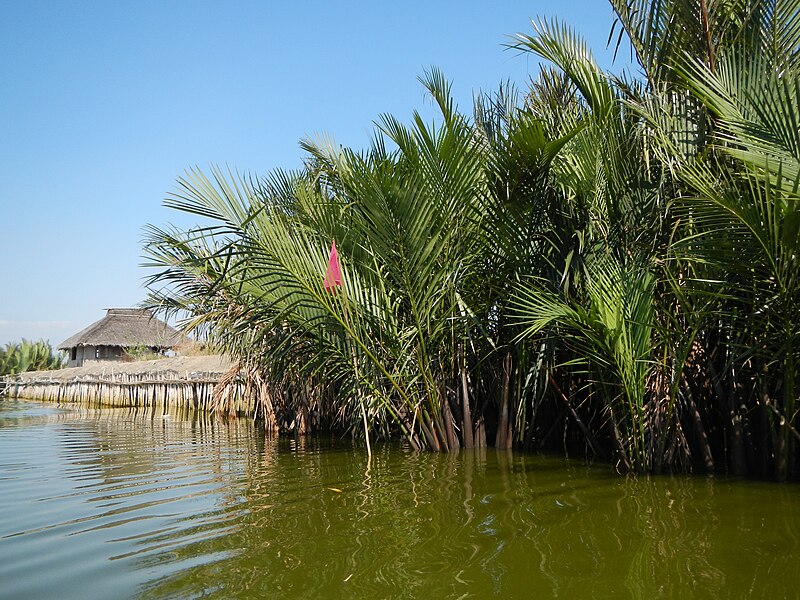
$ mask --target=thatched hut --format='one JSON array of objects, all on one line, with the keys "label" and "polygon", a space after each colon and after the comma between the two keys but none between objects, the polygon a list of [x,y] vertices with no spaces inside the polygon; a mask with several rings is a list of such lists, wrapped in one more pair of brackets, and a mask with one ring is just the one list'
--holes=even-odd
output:
[{"label": "thatched hut", "polygon": [[153,316],[151,312],[145,309],[127,308],[109,308],[105,317],[64,341],[57,348],[68,352],[68,367],[81,366],[90,361],[120,361],[132,352],[146,350],[156,353],[163,353],[173,348],[183,340],[183,336],[173,328]]}]

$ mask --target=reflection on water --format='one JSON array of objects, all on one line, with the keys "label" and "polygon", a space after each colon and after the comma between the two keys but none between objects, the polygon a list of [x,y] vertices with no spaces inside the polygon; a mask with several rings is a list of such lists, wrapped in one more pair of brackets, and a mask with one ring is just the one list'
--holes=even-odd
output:
[{"label": "reflection on water", "polygon": [[246,420],[219,422],[204,416],[154,414],[121,409],[81,410],[5,400],[0,407],[0,598],[277,598],[558,597],[671,598],[682,597],[795,597],[798,581],[796,567],[800,554],[800,496],[798,487],[702,478],[618,478],[605,467],[592,468],[558,459],[475,451],[455,455],[415,454],[396,448],[380,448],[369,464],[364,453],[332,440],[271,440]]}]

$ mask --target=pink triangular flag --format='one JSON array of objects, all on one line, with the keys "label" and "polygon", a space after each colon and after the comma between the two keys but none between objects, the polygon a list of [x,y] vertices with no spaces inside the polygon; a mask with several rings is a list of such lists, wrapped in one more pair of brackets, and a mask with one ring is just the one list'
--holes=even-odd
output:
[{"label": "pink triangular flag", "polygon": [[330,252],[329,260],[323,284],[325,289],[335,295],[337,287],[342,287],[342,280],[341,269],[335,242],[335,240],[333,240]]}]

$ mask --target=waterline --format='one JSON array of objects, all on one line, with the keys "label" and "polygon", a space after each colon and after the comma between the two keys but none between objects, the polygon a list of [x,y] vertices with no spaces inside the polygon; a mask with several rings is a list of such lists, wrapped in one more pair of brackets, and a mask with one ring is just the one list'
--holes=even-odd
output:
[{"label": "waterline", "polygon": [[793,596],[796,584],[794,567],[800,557],[800,500],[799,487],[708,478],[619,478],[607,469],[551,458],[473,450],[453,455],[408,452],[394,447],[378,447],[369,463],[365,452],[328,439],[273,440],[247,420],[168,419],[121,409],[85,410],[6,400],[0,408],[0,598],[373,597],[578,597]]}]

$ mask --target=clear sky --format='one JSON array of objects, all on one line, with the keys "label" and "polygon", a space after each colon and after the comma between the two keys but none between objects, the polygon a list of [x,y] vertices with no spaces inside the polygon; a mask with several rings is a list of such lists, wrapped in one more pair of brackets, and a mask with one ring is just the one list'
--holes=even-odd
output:
[{"label": "clear sky", "polygon": [[134,306],[143,300],[142,229],[147,223],[191,225],[189,218],[165,209],[161,202],[187,168],[216,164],[258,174],[302,165],[298,140],[323,133],[354,149],[366,146],[373,130],[372,121],[385,112],[406,120],[413,111],[429,105],[416,78],[431,66],[439,67],[453,83],[454,96],[463,110],[470,110],[473,93],[509,80],[522,87],[539,66],[535,58],[503,48],[515,32],[532,33],[531,18],[559,17],[583,34],[602,66],[619,71],[605,46],[614,16],[604,0],[479,2],[430,0],[397,2],[155,1],[0,0],[0,242],[4,250],[0,278],[0,345],[20,338],[47,339],[55,345],[104,315],[103,308]]}]

